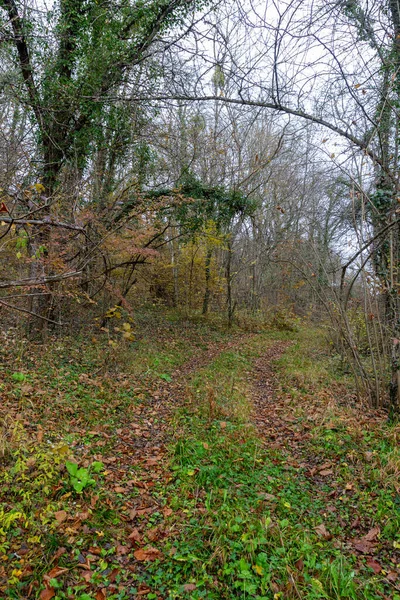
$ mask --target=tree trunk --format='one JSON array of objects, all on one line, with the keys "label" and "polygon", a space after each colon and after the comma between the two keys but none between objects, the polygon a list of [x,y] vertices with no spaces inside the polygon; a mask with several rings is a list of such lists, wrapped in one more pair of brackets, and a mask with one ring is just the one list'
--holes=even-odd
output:
[{"label": "tree trunk", "polygon": [[211,261],[213,250],[208,247],[205,260],[205,290],[203,302],[202,314],[205,315],[208,313],[210,296],[210,288],[211,268],[210,270],[211,265]]},{"label": "tree trunk", "polygon": [[232,290],[232,243],[229,237],[228,244],[228,248],[226,268],[227,297],[228,328],[232,327],[236,305],[233,301]]}]

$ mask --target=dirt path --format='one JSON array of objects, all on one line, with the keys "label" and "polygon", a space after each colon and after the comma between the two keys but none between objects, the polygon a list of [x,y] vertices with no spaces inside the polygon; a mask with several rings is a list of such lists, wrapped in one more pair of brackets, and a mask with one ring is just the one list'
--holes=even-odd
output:
[{"label": "dirt path", "polygon": [[253,410],[252,419],[256,426],[264,443],[270,447],[282,447],[286,449],[297,450],[300,441],[304,436],[303,428],[297,425],[297,419],[293,416],[287,400],[283,396],[278,394],[279,385],[276,373],[271,363],[279,358],[289,346],[290,342],[277,342],[269,348],[265,354],[256,361],[253,373]]}]

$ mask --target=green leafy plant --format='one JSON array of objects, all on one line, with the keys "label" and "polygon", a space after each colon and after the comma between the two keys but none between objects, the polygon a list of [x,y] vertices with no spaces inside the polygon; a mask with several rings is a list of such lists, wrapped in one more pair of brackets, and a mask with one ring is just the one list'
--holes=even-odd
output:
[{"label": "green leafy plant", "polygon": [[76,493],[81,493],[87,488],[95,484],[97,482],[91,476],[91,470],[95,473],[99,473],[103,468],[103,464],[97,461],[92,464],[90,468],[80,467],[79,468],[77,464],[67,460],[66,465],[67,470],[70,475],[70,482],[73,488]]},{"label": "green leafy plant", "polygon": [[26,378],[24,374],[20,372],[15,372],[17,373],[13,373],[12,376],[11,376],[14,381],[19,382],[23,382],[25,379]]}]

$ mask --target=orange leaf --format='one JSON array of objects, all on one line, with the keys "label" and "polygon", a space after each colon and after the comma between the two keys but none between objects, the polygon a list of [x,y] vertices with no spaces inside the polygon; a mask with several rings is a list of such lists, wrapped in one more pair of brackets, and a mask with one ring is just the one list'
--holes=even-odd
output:
[{"label": "orange leaf", "polygon": [[55,596],[55,590],[52,588],[47,588],[43,590],[42,591],[40,595],[40,600],[49,600]]},{"label": "orange leaf", "polygon": [[157,559],[161,557],[161,552],[157,549],[153,547],[149,547],[145,549],[139,549],[134,552],[134,556],[137,560],[142,561],[152,561]]},{"label": "orange leaf", "polygon": [[41,426],[39,424],[37,434],[37,442],[40,443],[43,441],[43,430]]},{"label": "orange leaf", "polygon": [[67,568],[63,568],[58,566],[54,566],[48,573],[43,576],[44,580],[47,581],[51,579],[56,578],[61,575],[69,571],[69,569]]}]

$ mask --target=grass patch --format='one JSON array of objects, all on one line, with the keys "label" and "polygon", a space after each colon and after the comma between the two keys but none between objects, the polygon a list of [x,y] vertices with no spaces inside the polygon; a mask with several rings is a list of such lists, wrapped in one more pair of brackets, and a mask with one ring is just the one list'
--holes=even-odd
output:
[{"label": "grass patch", "polygon": [[[178,426],[181,438],[174,447],[172,466],[175,477],[168,491],[170,505],[174,512],[176,534],[164,547],[164,559],[147,572],[144,580],[164,598],[218,599],[251,598],[258,600],[286,598],[371,600],[386,597],[398,600],[396,589],[398,567],[399,521],[394,484],[398,465],[393,431],[380,420],[370,427],[370,416],[358,427],[359,415],[338,405],[331,391],[343,389],[351,396],[348,380],[330,369],[330,357],[323,344],[321,332],[299,331],[288,350],[278,362],[283,391],[281,399],[289,415],[304,431],[294,448],[286,445],[284,438],[269,447],[261,443],[249,422],[252,362],[273,339],[288,339],[288,333],[258,336],[237,350],[224,353],[192,379],[190,404],[181,411]],[[354,544],[368,534],[372,537],[368,553],[358,552]],[[385,463],[391,474],[384,470]]]}]

